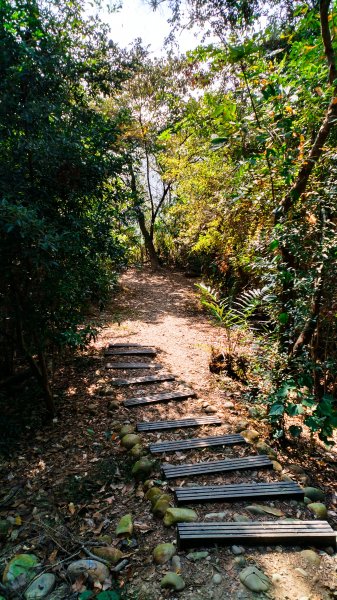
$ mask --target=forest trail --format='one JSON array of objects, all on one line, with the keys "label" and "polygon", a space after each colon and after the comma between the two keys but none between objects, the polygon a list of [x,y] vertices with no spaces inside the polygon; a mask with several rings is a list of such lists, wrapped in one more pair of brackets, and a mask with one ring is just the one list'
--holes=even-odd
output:
[{"label": "forest trail", "polygon": [[[258,428],[263,440],[263,424],[249,419],[247,408],[241,403],[243,391],[237,383],[225,378],[225,383],[210,373],[208,364],[212,348],[222,349],[224,340],[222,330],[211,322],[205,313],[199,308],[194,282],[177,273],[155,273],[134,270],[126,272],[121,281],[122,288],[117,300],[120,323],[106,329],[100,341],[109,344],[133,343],[157,348],[159,352],[154,361],[164,365],[164,370],[177,375],[178,383],[167,382],[145,386],[133,386],[116,394],[119,402],[135,395],[161,393],[174,388],[189,387],[197,392],[197,397],[183,401],[135,407],[130,410],[122,409],[118,416],[133,426],[140,421],[158,421],[210,414],[221,418],[222,426],[209,426],[185,431],[143,434],[143,444],[186,438],[231,434],[238,430],[239,420],[246,419],[250,428]],[[333,586],[332,557],[325,552],[301,554],[301,547],[288,548],[280,546],[241,549],[236,547],[212,549],[199,561],[187,558],[188,550],[179,554],[178,569],[186,583],[186,588],[178,596],[184,600],[270,598],[277,600],[324,600],[330,598],[330,586]],[[138,599],[157,600],[168,597],[168,592],[159,589],[160,579],[170,568],[170,563],[155,567],[151,558],[130,582],[130,591],[134,590]],[[197,505],[198,521],[206,519],[208,515],[228,521],[247,516],[258,521],[274,520],[270,514],[250,515],[242,501],[224,505],[208,503]],[[192,479],[193,485],[229,483],[275,482],[280,480],[280,473],[257,471],[237,472],[224,476],[213,474]],[[246,566],[256,566],[270,578],[271,586],[266,593],[254,594],[239,582],[239,573]],[[299,502],[286,500],[263,503],[283,517],[313,519],[312,513]],[[219,454],[212,448],[202,449],[201,460],[244,457],[254,453],[249,445],[223,448]],[[175,534],[163,526],[157,515],[155,531],[144,537],[146,555],[151,554],[157,543],[175,541]],[[176,463],[200,461],[200,449],[167,456],[163,460]],[[285,467],[283,474],[305,485],[310,483],[304,471],[299,468],[296,475]],[[154,520],[144,497],[141,506],[137,500],[137,516],[143,509],[141,521]],[[138,486],[135,497],[141,498],[144,492]],[[163,492],[170,492],[170,486],[163,481]],[[189,483],[181,478],[171,486]],[[130,377],[129,372],[124,371],[123,377]]]},{"label": "forest trail", "polygon": [[[120,443],[120,429],[126,425],[133,431],[137,422],[182,419],[189,417],[220,417],[222,424],[159,432],[139,433],[143,450],[151,443],[232,434],[239,430],[240,421],[245,420],[249,430],[257,430],[263,441],[267,426],[261,420],[250,417],[240,385],[228,378],[220,378],[210,373],[208,365],[211,347],[222,348],[223,331],[211,322],[199,306],[194,283],[178,273],[162,272],[153,274],[145,270],[129,270],[122,276],[120,290],[112,304],[101,316],[103,323],[101,334],[85,353],[65,360],[57,373],[56,384],[58,416],[51,425],[32,429],[11,457],[2,461],[3,497],[16,491],[0,512],[2,518],[11,518],[11,537],[0,555],[4,564],[17,552],[34,552],[44,568],[57,574],[57,586],[71,583],[67,574],[67,564],[94,551],[96,544],[104,543],[121,549],[128,563],[111,585],[124,589],[121,600],[163,600],[167,598],[186,600],[244,600],[270,598],[277,600],[328,600],[334,597],[336,556],[322,550],[306,548],[277,546],[208,548],[204,553],[196,555],[187,550],[178,552],[173,563],[155,564],[152,551],[159,543],[176,543],[176,528],[164,526],[162,517],[153,514],[142,483],[135,481],[131,472],[136,460]],[[312,520],[314,516],[303,503],[295,500],[275,499],[258,503],[270,511],[254,514],[249,509],[253,502],[210,503],[192,504],[200,521],[219,519],[225,521],[276,521],[278,517]],[[223,474],[215,473],[193,477],[193,485],[256,483],[275,483],[290,477],[301,485],[320,485],[310,469],[312,462],[296,465],[283,456],[277,458],[283,464],[277,470],[248,470]],[[256,452],[248,443],[234,446],[194,448],[159,456],[152,477],[174,507],[173,487],[188,484],[187,478],[168,482],[160,474],[159,461],[172,464],[247,457]],[[148,346],[157,350],[156,357],[137,357],[137,361],[161,363],[163,370],[110,370],[105,366],[112,361],[134,362],[135,357],[105,356],[107,345],[128,343]],[[186,389],[194,390],[198,397],[126,408],[122,402],[133,397]],[[241,583],[239,577],[244,568],[253,566],[262,570],[271,581],[267,593],[253,594]],[[177,380],[115,388],[110,385],[113,378],[127,378],[164,373],[174,373]],[[179,571],[186,586],[179,594],[161,588],[160,583],[165,573],[174,568]],[[116,534],[116,526],[124,515],[131,515],[134,528],[130,541],[121,541]],[[85,588],[85,582],[79,578],[61,599],[75,600]],[[332,510],[329,521],[336,528]]]}]

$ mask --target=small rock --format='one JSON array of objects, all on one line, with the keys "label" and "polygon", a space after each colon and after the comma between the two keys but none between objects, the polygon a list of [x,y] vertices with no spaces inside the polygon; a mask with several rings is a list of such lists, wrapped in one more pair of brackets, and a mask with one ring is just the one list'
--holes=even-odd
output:
[{"label": "small rock", "polygon": [[282,472],[282,466],[278,461],[274,460],[272,460],[273,468],[276,472]]},{"label": "small rock", "polygon": [[144,450],[142,445],[140,444],[135,444],[137,445],[133,446],[129,452],[130,455],[134,458],[138,459],[142,457],[144,453]]},{"label": "small rock", "polygon": [[172,558],[176,551],[176,549],[174,545],[170,543],[161,543],[154,548],[153,555],[154,561],[158,564],[164,564],[170,560]]},{"label": "small rock", "polygon": [[171,497],[167,494],[162,494],[153,506],[152,509],[153,514],[160,516],[165,516],[165,515],[167,511],[170,507]]},{"label": "small rock", "polygon": [[267,444],[266,443],[261,441],[256,444],[256,448],[259,454],[264,454],[273,459],[277,459],[277,454],[275,450]]},{"label": "small rock", "polygon": [[232,553],[237,556],[240,555],[242,555],[245,551],[243,547],[241,546],[233,545],[231,548]]},{"label": "small rock", "polygon": [[325,505],[321,503],[317,502],[306,505],[319,519],[326,519],[327,517],[327,509]]},{"label": "small rock", "polygon": [[178,555],[174,555],[171,560],[172,568],[175,571],[173,572],[180,573],[181,571],[181,561],[179,556]]},{"label": "small rock", "polygon": [[243,436],[247,443],[253,444],[254,443],[259,439],[259,434],[256,430],[250,429],[246,429],[241,432]]},{"label": "small rock", "polygon": [[120,438],[122,438],[126,435],[129,434],[133,434],[135,431],[135,426],[134,426],[130,424],[126,424],[121,427],[119,434]]},{"label": "small rock", "polygon": [[206,520],[224,520],[226,517],[228,513],[228,511],[221,512],[207,513],[204,518]]},{"label": "small rock", "polygon": [[310,487],[305,487],[303,491],[304,491],[304,493],[305,497],[309,498],[311,501],[316,502],[324,501],[325,495],[323,491],[318,488]]},{"label": "small rock", "polygon": [[222,581],[222,577],[219,573],[215,573],[212,578],[212,582],[217,585],[219,585]]},{"label": "small rock", "polygon": [[179,508],[171,507],[167,509],[164,518],[164,525],[169,526],[176,523],[181,522],[192,522],[196,521],[198,517],[197,514],[194,510],[186,508]]},{"label": "small rock", "polygon": [[249,422],[246,420],[240,420],[236,423],[235,428],[235,432],[237,432],[238,433],[244,431],[242,430],[246,430],[249,425]]},{"label": "small rock", "polygon": [[315,566],[319,566],[321,561],[321,559],[319,555],[314,551],[309,549],[305,550],[304,550],[300,553],[302,557],[306,562]]},{"label": "small rock", "polygon": [[132,469],[132,474],[137,480],[142,479],[144,479],[150,474],[154,467],[154,462],[149,460],[147,457],[143,457],[135,463]]},{"label": "small rock", "polygon": [[[145,498],[151,502],[151,504],[155,504],[161,495],[163,495],[163,490],[157,486],[153,486],[146,491]],[[144,485],[143,487],[145,489],[146,489]]]},{"label": "small rock", "polygon": [[206,551],[200,551],[198,552],[192,552],[188,554],[187,555],[187,559],[188,559],[193,562],[196,562],[203,559],[207,558],[209,555],[210,554]]},{"label": "small rock", "polygon": [[174,572],[168,572],[162,579],[160,584],[162,588],[170,588],[175,590],[176,591],[180,591],[184,589],[185,587],[185,583],[182,577],[176,573]]},{"label": "small rock", "polygon": [[288,470],[296,474],[305,474],[305,472],[302,466],[297,464],[287,464],[286,467]]},{"label": "small rock", "polygon": [[217,412],[217,408],[209,405],[204,408],[204,412],[207,414],[215,414]]},{"label": "small rock", "polygon": [[279,574],[273,574],[271,579],[272,581],[272,583],[277,584],[281,582],[282,580],[282,576]]},{"label": "small rock", "polygon": [[231,409],[235,408],[235,407],[234,403],[230,401],[227,401],[222,404],[222,408],[227,409]]},{"label": "small rock", "polygon": [[328,555],[333,556],[335,553],[335,549],[333,547],[329,546],[329,547],[324,548],[324,550]]},{"label": "small rock", "polygon": [[131,535],[133,532],[133,527],[132,516],[131,514],[127,514],[122,517],[119,522],[116,528],[116,534],[117,536],[124,535]]},{"label": "small rock", "polygon": [[236,522],[249,522],[251,520],[248,516],[241,514],[237,514],[237,513],[233,515],[233,520]]},{"label": "small rock", "polygon": [[280,510],[276,508],[268,506],[262,505],[252,505],[245,508],[254,514],[259,514],[257,515],[264,514],[272,514],[273,516],[277,516],[279,517],[284,516],[284,513]]},{"label": "small rock", "polygon": [[300,568],[296,568],[293,570],[299,574],[304,577],[306,577],[308,574],[304,569]]},{"label": "small rock", "polygon": [[242,556],[236,556],[233,561],[236,567],[240,567],[241,568],[245,566],[246,565],[246,561],[244,557]]},{"label": "small rock", "polygon": [[260,570],[254,566],[247,566],[239,575],[240,581],[249,589],[254,592],[264,592],[268,590],[270,586],[270,581],[268,577]]},{"label": "small rock", "polygon": [[55,586],[56,578],[54,574],[50,573],[45,573],[36,578],[29,586],[26,591],[24,595],[26,600],[39,600],[46,597],[52,590]]},{"label": "small rock", "polygon": [[111,564],[115,565],[116,564],[123,558],[123,554],[119,549],[112,546],[108,546],[106,547],[96,547],[92,549],[92,553],[96,555],[98,557],[102,558],[107,561]]},{"label": "small rock", "polygon": [[141,441],[140,437],[136,434],[129,433],[131,434],[126,434],[121,440],[121,445],[126,448],[128,449],[132,449],[135,445],[139,445]]},{"label": "small rock", "polygon": [[288,482],[292,482],[294,481],[289,475],[282,473],[280,477],[281,480],[284,481]]},{"label": "small rock", "polygon": [[117,401],[111,401],[108,406],[108,410],[111,411],[117,410],[120,406],[119,402]]},{"label": "small rock", "polygon": [[97,560],[87,559],[80,559],[82,560],[75,561],[68,566],[67,573],[70,579],[74,581],[81,575],[85,575],[90,576],[93,580],[98,581],[102,584],[109,576],[109,571],[108,567],[101,562]]},{"label": "small rock", "polygon": [[256,407],[251,407],[248,409],[248,413],[250,417],[254,418],[258,418],[260,415],[259,409]]}]

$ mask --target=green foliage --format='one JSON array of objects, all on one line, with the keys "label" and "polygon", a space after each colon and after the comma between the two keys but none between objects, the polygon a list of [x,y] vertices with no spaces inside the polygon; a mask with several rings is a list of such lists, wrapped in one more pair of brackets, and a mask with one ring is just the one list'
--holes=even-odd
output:
[{"label": "green foliage", "polygon": [[65,347],[83,347],[95,334],[95,326],[83,325],[86,309],[91,302],[104,303],[115,284],[117,271],[126,263],[123,234],[125,206],[119,179],[123,165],[116,143],[124,118],[122,112],[108,118],[95,110],[94,99],[107,93],[113,93],[130,74],[131,63],[127,64],[109,48],[104,30],[98,22],[83,19],[81,3],[64,1],[52,3],[34,2],[12,2],[5,0],[0,7],[1,52],[0,81],[0,240],[0,312],[2,344],[5,339],[8,351],[1,366],[2,374],[7,375],[13,368],[13,357],[18,350],[27,361],[43,387],[49,411],[53,410],[50,383],[52,365],[47,357]]}]

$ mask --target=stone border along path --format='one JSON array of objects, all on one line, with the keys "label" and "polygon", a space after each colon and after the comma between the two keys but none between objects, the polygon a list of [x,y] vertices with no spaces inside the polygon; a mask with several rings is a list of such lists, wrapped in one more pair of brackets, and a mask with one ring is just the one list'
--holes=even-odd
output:
[{"label": "stone border along path", "polygon": [[[279,520],[247,523],[227,522],[188,523],[184,522],[177,522],[177,547],[181,549],[215,544],[228,545],[239,543],[248,545],[282,543],[286,545],[303,542],[325,547],[331,546],[336,550],[336,534],[327,521],[303,521]],[[247,456],[243,459],[228,459],[203,463],[172,465],[162,465],[162,469],[167,477],[179,477],[179,472],[188,477],[199,470],[205,474],[215,471],[221,472],[231,469],[231,465],[252,462],[255,469],[273,465],[267,456]],[[237,499],[237,494],[230,493],[232,488],[240,488],[240,494],[250,499],[261,499],[260,487],[242,483],[240,486],[209,486],[192,488],[183,486],[174,491],[179,504],[185,493],[189,495],[188,502],[193,502],[193,488],[196,502],[200,502],[203,489],[207,496],[202,501],[215,502],[220,493],[221,500],[226,497],[226,501],[233,501]],[[137,423],[137,431],[154,431],[183,427],[201,426],[203,424],[220,424],[221,420],[214,417],[195,417],[178,420]],[[146,356],[147,347],[134,344],[109,343],[104,356],[132,355],[136,354]],[[145,370],[154,367],[153,363],[119,363],[115,362],[106,364],[107,369],[122,369],[141,368]],[[295,486],[283,486],[282,497],[292,498],[302,490]],[[131,378],[129,383],[136,384],[155,383],[156,377]],[[150,445],[150,450],[155,447],[155,452],[166,452],[165,439],[161,444]],[[277,484],[270,486],[270,499],[274,498]],[[162,398],[158,395],[157,401],[164,399],[168,401],[175,399],[175,392],[172,390],[172,398]],[[166,443],[172,445],[181,443],[186,445],[186,440],[179,440]],[[203,447],[208,447],[207,438],[200,438]],[[139,404],[123,401],[124,405],[131,407]],[[214,436],[209,438],[210,442],[209,447],[214,445]],[[155,396],[143,398],[151,398],[150,402],[156,402]],[[219,437],[222,446],[227,443]],[[151,348],[151,356],[157,353]],[[263,499],[269,499],[268,495],[264,494]],[[115,381],[123,381],[124,386],[127,379]],[[193,438],[194,444],[199,438]],[[239,438],[236,443],[243,443]],[[214,496],[209,492],[214,489]],[[161,364],[155,366],[161,369]],[[207,469],[208,464],[213,469]],[[171,381],[175,380],[173,375]]]}]

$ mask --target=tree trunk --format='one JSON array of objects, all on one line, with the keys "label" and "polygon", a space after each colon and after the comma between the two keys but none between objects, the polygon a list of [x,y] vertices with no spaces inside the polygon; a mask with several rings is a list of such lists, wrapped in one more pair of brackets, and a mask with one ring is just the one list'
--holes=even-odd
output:
[{"label": "tree trunk", "polygon": [[145,222],[145,218],[143,213],[139,207],[137,209],[137,219],[144,239],[145,247],[149,257],[152,270],[156,270],[160,267],[159,260],[153,241],[153,237],[147,229]]}]

